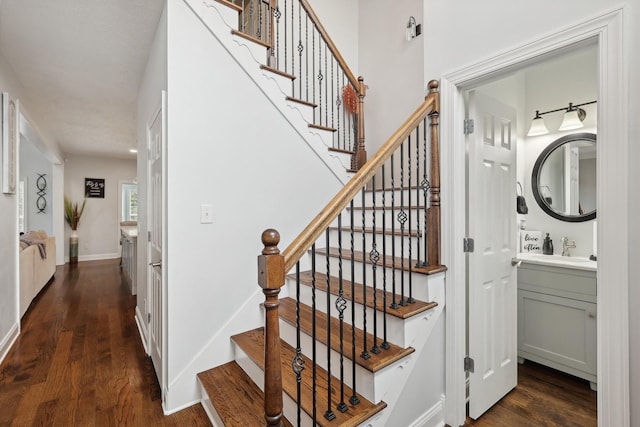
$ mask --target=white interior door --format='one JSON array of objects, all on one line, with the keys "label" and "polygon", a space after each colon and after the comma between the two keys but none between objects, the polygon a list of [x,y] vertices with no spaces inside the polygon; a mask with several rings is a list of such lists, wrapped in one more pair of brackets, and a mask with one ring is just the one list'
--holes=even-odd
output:
[{"label": "white interior door", "polygon": [[517,237],[515,199],[516,193],[516,111],[487,96],[477,92],[469,92],[469,118],[474,119],[475,131],[467,137],[468,151],[467,185],[468,191],[468,236],[474,239],[474,251],[468,255],[468,334],[469,356],[474,362],[474,369],[469,374],[469,415],[476,419],[517,385],[517,269],[511,263],[516,254]]},{"label": "white interior door", "polygon": [[163,260],[164,201],[163,162],[166,134],[165,129],[166,95],[163,91],[161,106],[147,126],[148,148],[148,209],[149,253],[148,280],[149,345],[150,353],[159,383],[164,393],[164,373],[163,362],[165,353],[164,349],[165,291],[164,293],[162,268]]}]

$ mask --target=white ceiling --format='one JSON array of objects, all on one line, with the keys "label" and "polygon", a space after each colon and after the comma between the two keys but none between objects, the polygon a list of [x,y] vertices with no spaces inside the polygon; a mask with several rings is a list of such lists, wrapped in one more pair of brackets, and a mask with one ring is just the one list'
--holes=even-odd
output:
[{"label": "white ceiling", "polygon": [[134,158],[128,151],[136,146],[136,96],[148,54],[165,0],[0,0],[0,51],[13,68],[25,89],[31,115],[38,118],[38,127],[47,131],[65,154]]}]

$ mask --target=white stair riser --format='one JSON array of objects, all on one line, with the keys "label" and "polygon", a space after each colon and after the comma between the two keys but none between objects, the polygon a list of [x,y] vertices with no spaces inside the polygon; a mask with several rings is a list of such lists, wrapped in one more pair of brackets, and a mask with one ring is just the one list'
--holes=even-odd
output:
[{"label": "white stair riser", "polygon": [[[379,402],[383,397],[386,391],[386,384],[393,381],[394,372],[409,361],[412,356],[408,356],[394,363],[375,373],[369,371],[356,364],[356,392],[371,402]],[[339,389],[340,367],[340,352],[331,350],[331,366],[333,379],[332,382],[332,388]],[[295,328],[286,322],[280,321],[281,336],[284,340],[295,348],[296,344],[296,335]],[[317,341],[316,348],[317,364],[324,369],[327,370],[327,346]],[[352,371],[353,364],[351,360],[345,356],[343,366],[345,384],[350,388],[353,382]],[[312,341],[311,337],[305,334],[301,334],[301,348],[303,353],[308,357],[312,354]],[[351,347],[344,349],[345,353],[351,352]],[[345,394],[345,400],[347,404],[349,396]],[[360,354],[355,354],[358,359]]]},{"label": "white stair riser", "polygon": [[[235,348],[235,360],[249,376],[258,387],[264,392],[264,373],[244,352],[241,348],[236,345]],[[290,421],[295,423],[297,419],[297,407],[296,402],[283,391],[283,415]],[[313,423],[311,417],[303,411],[301,411],[301,427],[313,427]]]},{"label": "white stair riser", "polygon": [[217,4],[213,1],[203,3],[203,8],[204,14],[211,13],[218,13],[226,25],[232,29],[237,30],[239,22],[239,12],[238,12],[230,7],[225,6],[218,3]]},{"label": "white stair riser", "polygon": [[[306,105],[293,101],[287,100],[287,104],[289,108],[298,110],[304,120],[308,123],[313,123],[313,117],[314,107]],[[290,88],[291,84],[289,82],[289,92],[291,91]]]},{"label": "white stair riser", "polygon": [[[424,241],[416,236],[405,236],[386,234],[380,234],[376,233],[375,238],[376,248],[382,257],[383,249],[389,257],[395,249],[396,256],[400,256],[403,244],[404,246],[405,257],[408,257],[409,248],[411,248],[413,256],[419,251],[424,252]],[[337,248],[339,241],[339,234],[341,234],[342,240],[342,247],[343,253],[350,253],[351,249],[351,234],[350,230],[340,232],[334,229],[329,231],[330,242],[330,246]],[[359,251],[363,251],[363,235],[361,225],[359,229],[355,229],[353,237],[354,250]],[[365,252],[369,253],[373,249],[374,237],[373,233],[365,232]],[[320,246],[323,247],[326,245],[326,237]],[[380,224],[377,224],[380,231]]]},{"label": "white stair riser", "polygon": [[[417,205],[424,206],[424,192],[420,189],[417,193],[415,188],[408,190],[404,190],[388,191],[384,192],[384,198],[387,206],[390,206],[392,198],[394,198],[396,206],[399,206],[402,198],[404,199],[404,203],[408,205],[409,197],[410,194],[412,205]],[[378,191],[374,192],[370,191],[365,191],[365,206],[372,206],[374,198],[377,206],[382,206],[383,196],[383,191]],[[361,197],[359,194],[354,201],[355,206],[361,206]],[[376,178],[376,186],[381,188],[381,180]],[[388,188],[390,185],[390,180],[388,176],[385,183]],[[415,186],[415,176],[412,179],[412,185]],[[429,198],[429,194],[427,194],[427,199]],[[405,185],[406,183],[406,177],[405,179]]]},{"label": "white stair riser", "polygon": [[[405,336],[405,320],[387,314],[387,340],[391,343],[404,347],[407,339]],[[327,314],[327,308],[326,292],[318,290],[316,292],[316,309]],[[301,285],[300,296],[301,302],[309,306],[312,304],[312,290],[310,286]],[[364,329],[363,305],[359,304],[355,304],[355,323],[357,328]],[[381,343],[384,334],[384,314],[381,312],[376,312],[377,328],[377,335]],[[374,312],[372,308],[367,307],[367,332],[373,333],[373,326]],[[351,301],[347,301],[347,307],[344,312],[344,322],[347,324],[352,324],[352,310]],[[339,313],[335,305],[337,298],[335,295],[330,295],[331,312],[330,315],[335,318],[339,318]],[[295,281],[288,281],[289,289],[289,295],[295,299]],[[392,303],[389,299],[388,304]]]},{"label": "white stair riser", "polygon": [[[376,227],[381,229],[384,228],[391,230],[393,226],[396,232],[402,229],[401,224],[398,220],[398,216],[402,210],[398,204],[392,210],[390,205],[383,211],[382,209],[370,210],[371,209],[364,210],[364,222],[366,227],[372,227],[375,218]],[[406,209],[403,210],[407,216],[407,220],[404,225],[405,232],[409,230],[409,214],[411,214],[411,230],[415,230],[424,231],[424,214],[425,210],[421,208]],[[362,228],[362,214],[363,210],[358,208],[354,208],[354,228]],[[350,208],[345,212],[343,212],[342,221],[343,227],[350,227]],[[331,225],[335,226],[338,222],[335,222]]]},{"label": "white stair riser", "polygon": [[[428,281],[428,276],[424,274],[414,274],[411,276],[408,271],[404,271],[400,270],[400,263],[397,263],[395,271],[395,295],[401,295],[402,280],[404,277],[404,285],[405,297],[409,297],[409,284],[411,279],[413,293],[412,296],[417,299],[424,301],[430,301],[426,285]],[[380,265],[375,269],[376,285],[377,289],[384,289],[384,273],[386,270],[386,291],[393,292],[393,269],[390,267],[384,268]],[[354,267],[354,275],[356,283],[360,283],[370,287],[374,285],[373,277],[372,264],[366,264],[365,272],[366,278],[366,284],[363,278],[363,264],[359,262],[355,262]],[[351,281],[351,260],[343,260],[342,265],[342,275],[344,281]],[[326,273],[326,260],[325,255],[316,254],[316,272]],[[330,276],[339,277],[339,263],[337,258],[329,257]],[[405,263],[405,269],[409,265]]]}]

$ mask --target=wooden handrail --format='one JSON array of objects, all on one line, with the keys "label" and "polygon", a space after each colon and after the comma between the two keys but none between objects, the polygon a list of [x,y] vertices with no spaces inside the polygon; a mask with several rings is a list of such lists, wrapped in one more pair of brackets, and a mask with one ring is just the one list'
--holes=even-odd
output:
[{"label": "wooden handrail", "polygon": [[358,80],[350,69],[326,30],[313,9],[310,5],[307,0],[299,0],[301,5],[307,13],[310,19],[317,29],[319,33],[327,44],[329,49],[336,59],[344,71],[348,79],[353,86],[354,89],[360,91],[360,86]]},{"label": "wooden handrail", "polygon": [[[432,79],[429,83],[429,94],[425,97],[425,101],[385,143],[378,151],[375,156],[367,161],[364,165],[345,186],[309,224],[302,232],[283,252],[284,260],[284,271],[290,271],[313,243],[320,237],[331,223],[346,207],[349,203],[368,182],[410,134],[421,122],[428,115],[438,115],[440,108],[439,102],[438,81]],[[439,204],[439,188],[437,188],[437,198],[432,194],[431,201],[435,201]],[[432,127],[432,136],[435,131],[437,140],[437,128]],[[432,222],[439,221],[439,214]],[[435,187],[433,181],[431,187]],[[439,176],[437,182],[439,186]]]}]

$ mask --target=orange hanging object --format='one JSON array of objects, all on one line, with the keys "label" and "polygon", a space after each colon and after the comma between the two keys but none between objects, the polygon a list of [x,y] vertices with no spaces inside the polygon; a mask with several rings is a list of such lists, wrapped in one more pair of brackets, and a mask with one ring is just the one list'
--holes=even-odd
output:
[{"label": "orange hanging object", "polygon": [[343,90],[343,100],[345,105],[345,109],[352,114],[356,114],[358,110],[358,97],[356,92],[351,85],[346,85]]}]

